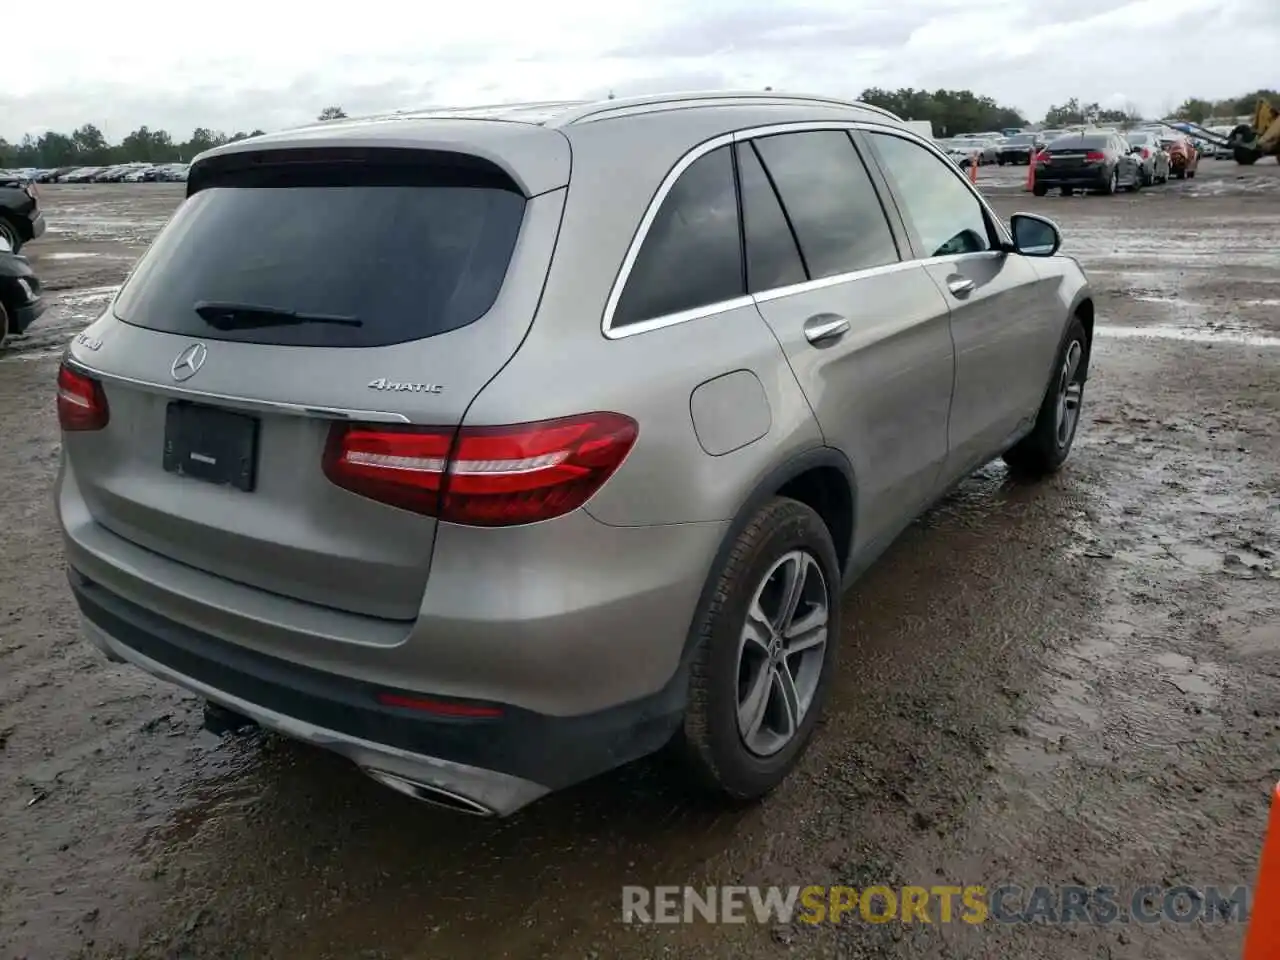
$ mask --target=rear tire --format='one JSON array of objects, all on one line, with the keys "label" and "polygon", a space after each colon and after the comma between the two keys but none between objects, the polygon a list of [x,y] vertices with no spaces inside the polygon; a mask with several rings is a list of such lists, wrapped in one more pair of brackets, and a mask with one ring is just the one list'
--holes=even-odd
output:
[{"label": "rear tire", "polygon": [[[835,670],[840,630],[840,570],[829,530],[815,511],[798,501],[778,497],[763,505],[738,537],[722,567],[712,572],[712,588],[693,625],[696,647],[692,664],[688,704],[677,751],[688,769],[705,789],[721,798],[743,803],[765,795],[782,781],[802,756],[823,708]],[[781,616],[787,586],[799,582],[789,616]]]},{"label": "rear tire", "polygon": [[1073,316],[1066,339],[1056,358],[1054,368],[1032,431],[1004,454],[1003,458],[1013,471],[1029,477],[1038,477],[1053,473],[1061,467],[1069,455],[1079,423],[1085,383],[1084,379],[1089,357],[1089,343],[1083,324],[1078,316]]}]

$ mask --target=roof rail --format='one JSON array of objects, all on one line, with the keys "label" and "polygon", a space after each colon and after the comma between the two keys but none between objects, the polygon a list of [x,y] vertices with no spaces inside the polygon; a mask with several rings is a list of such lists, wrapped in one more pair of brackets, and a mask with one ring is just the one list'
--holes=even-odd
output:
[{"label": "roof rail", "polygon": [[610,114],[642,112],[645,107],[661,108],[666,106],[727,104],[735,101],[780,104],[789,103],[809,103],[856,108],[876,113],[896,122],[902,122],[901,118],[887,109],[862,102],[824,95],[779,92],[775,91],[715,90],[681,92],[611,99],[582,104],[578,107],[570,107],[555,121],[558,126],[607,118]]}]

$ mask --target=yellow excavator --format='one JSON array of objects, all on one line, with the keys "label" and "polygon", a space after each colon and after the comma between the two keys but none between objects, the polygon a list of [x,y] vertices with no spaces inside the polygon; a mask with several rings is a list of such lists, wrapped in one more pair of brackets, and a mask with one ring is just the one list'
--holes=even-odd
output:
[{"label": "yellow excavator", "polygon": [[1280,112],[1269,100],[1261,99],[1257,103],[1251,124],[1242,124],[1234,128],[1228,138],[1228,144],[1232,149],[1234,158],[1240,165],[1251,165],[1263,156],[1276,156],[1280,161]]},{"label": "yellow excavator", "polygon": [[1165,123],[1165,125],[1205,141],[1230,149],[1236,162],[1241,165],[1252,165],[1265,156],[1275,156],[1280,161],[1280,110],[1266,98],[1258,100],[1251,122],[1239,124],[1225,137],[1196,124],[1187,122]]}]

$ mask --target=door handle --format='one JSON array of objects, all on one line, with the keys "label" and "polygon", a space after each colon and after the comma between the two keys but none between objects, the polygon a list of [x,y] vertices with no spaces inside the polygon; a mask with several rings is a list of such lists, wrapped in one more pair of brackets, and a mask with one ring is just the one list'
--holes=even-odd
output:
[{"label": "door handle", "polygon": [[838,315],[826,313],[813,316],[806,321],[804,329],[804,334],[808,342],[814,345],[839,338],[850,329],[850,324],[847,319]]},{"label": "door handle", "polygon": [[947,281],[948,288],[952,294],[958,297],[965,295],[972,291],[975,287],[974,281],[966,277],[960,276],[952,276]]}]

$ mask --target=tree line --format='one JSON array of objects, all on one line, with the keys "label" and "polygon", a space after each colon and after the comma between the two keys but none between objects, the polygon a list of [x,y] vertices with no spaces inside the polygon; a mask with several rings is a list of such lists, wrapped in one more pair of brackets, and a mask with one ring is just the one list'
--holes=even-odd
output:
[{"label": "tree line", "polygon": [[[143,126],[125,136],[118,144],[109,143],[97,125],[85,124],[69,133],[49,131],[37,136],[29,134],[13,145],[0,137],[0,168],[28,167],[49,168],[135,162],[157,163],[187,161],[206,149],[265,133],[259,129],[231,134],[198,126],[186,141],[176,141],[168,131]],[[1029,125],[1021,111],[969,90],[926,90],[907,87],[893,90],[871,87],[861,93],[860,100],[889,110],[905,119],[931,122],[936,136],[949,136]],[[1252,113],[1258,99],[1269,99],[1280,108],[1280,92],[1263,89],[1217,102],[1192,96],[1165,117],[1201,123],[1212,118],[1228,118]],[[1101,109],[1098,103],[1083,102],[1074,98],[1049,108],[1042,122],[1048,128],[1095,122],[1122,125],[1137,123],[1142,119],[1140,111],[1132,104],[1120,109]],[[332,105],[319,112],[318,121],[347,118],[342,106]]]},{"label": "tree line", "polygon": [[[1258,99],[1268,99],[1280,109],[1280,92],[1268,89],[1261,89],[1232,98],[1216,101],[1194,97],[1189,98],[1177,107],[1167,111],[1162,120],[1188,121],[1199,124],[1215,118],[1228,122],[1237,116],[1253,114]],[[1136,106],[1128,105],[1122,109],[1100,109],[1098,102],[1082,103],[1076,98],[1071,98],[1066,103],[1052,106],[1047,112],[1043,122],[1046,127],[1057,127],[1094,122],[1121,125],[1132,125],[1141,121],[1142,117]]]},{"label": "tree line", "polygon": [[1269,100],[1276,108],[1280,110],[1280,92],[1272,89],[1260,89],[1235,98],[1217,101],[1193,97],[1186,100],[1175,110],[1174,117],[1200,124],[1214,118],[1229,121],[1237,116],[1252,115],[1259,99]]},{"label": "tree line", "polygon": [[[119,144],[110,144],[96,124],[85,124],[70,133],[48,131],[38,136],[28,134],[14,145],[0,137],[0,168],[30,168],[49,169],[76,166],[100,166],[132,162],[164,163],[189,161],[204,150],[266,133],[261,129],[231,134],[198,126],[186,141],[176,141],[168,131],[143,126],[127,135]],[[323,122],[348,116],[340,106],[328,106],[316,117]]]}]

